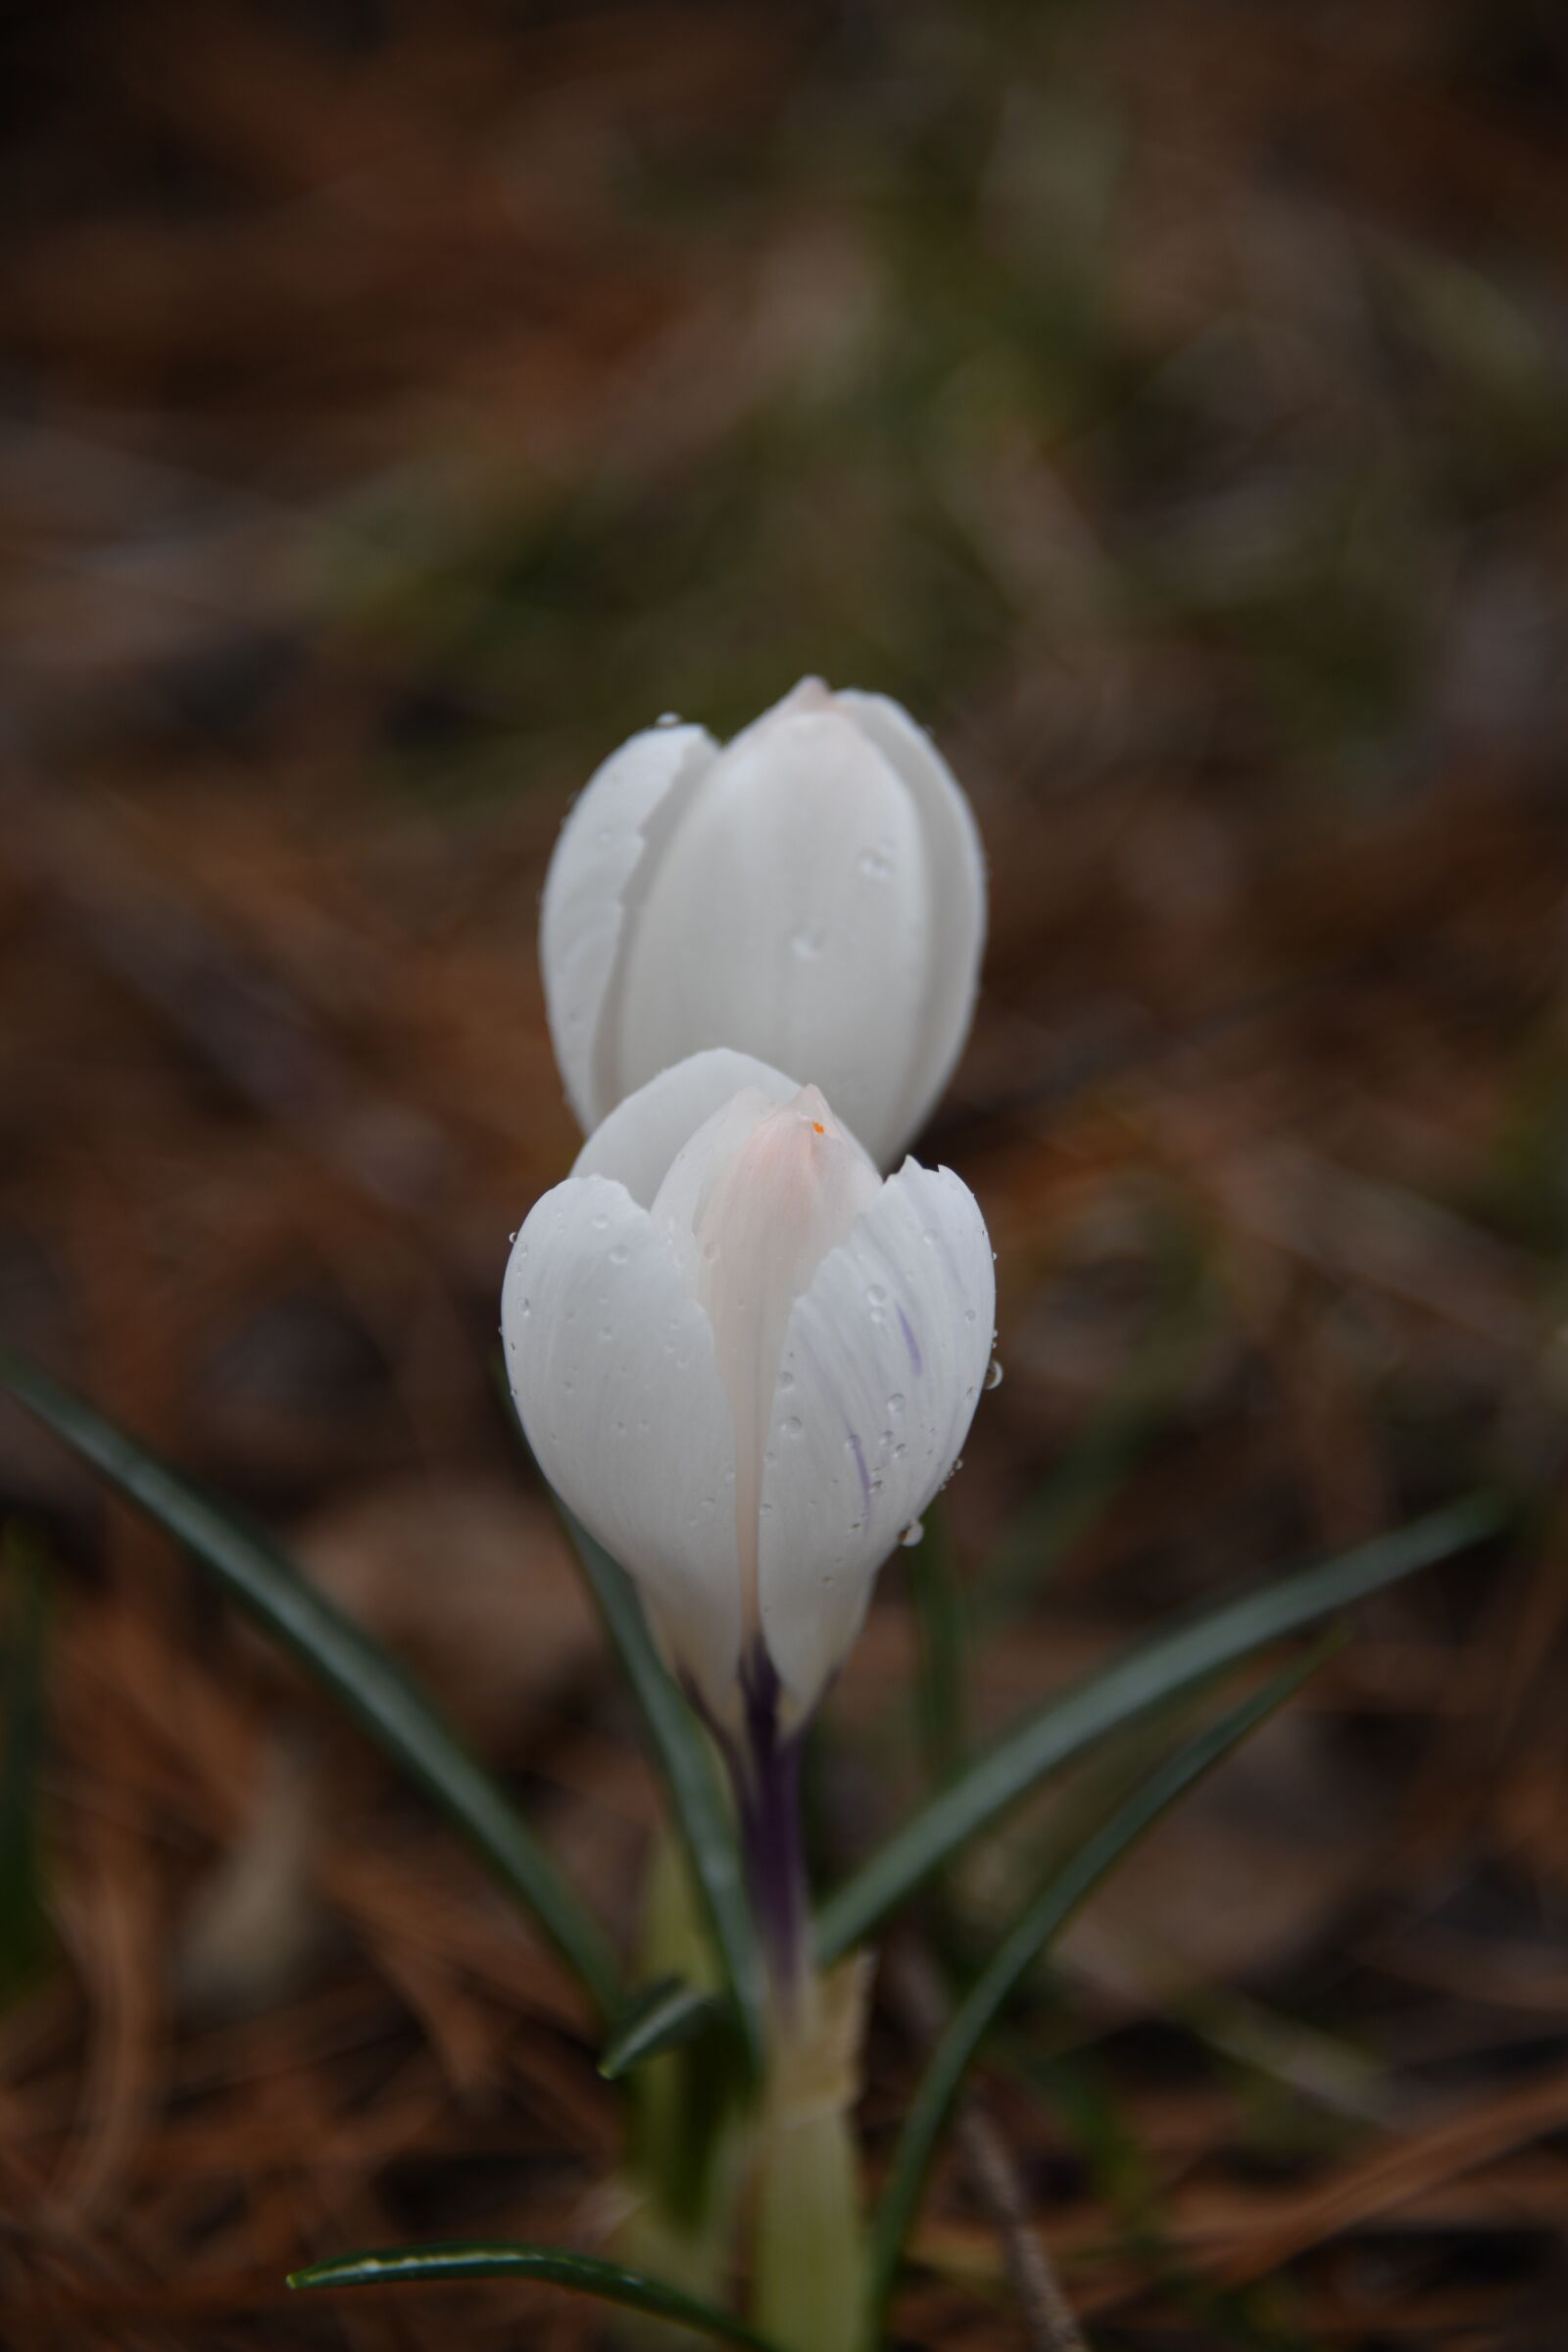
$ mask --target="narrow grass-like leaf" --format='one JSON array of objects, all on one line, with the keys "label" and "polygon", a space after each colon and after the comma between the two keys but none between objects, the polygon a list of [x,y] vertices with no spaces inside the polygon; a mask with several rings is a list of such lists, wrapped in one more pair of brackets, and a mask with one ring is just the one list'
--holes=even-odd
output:
[{"label": "narrow grass-like leaf", "polygon": [[660,1659],[630,1579],[565,1509],[561,1511],[625,1673],[637,1698],[669,1797],[676,1828],[684,1840],[729,1994],[733,1998],[744,2046],[754,2071],[760,2072],[764,2043],[762,1968],[730,1815],[701,1725]]},{"label": "narrow grass-like leaf", "polygon": [[1479,1494],[1420,1520],[1326,1563],[1253,1589],[1152,1637],[1022,1720],[917,1812],[823,1905],[816,1922],[816,1948],[824,1967],[843,1955],[973,1838],[1036,1787],[1042,1778],[1122,1726],[1224,1667],[1496,1532],[1505,1515],[1497,1499]]},{"label": "narrow grass-like leaf", "polygon": [[15,1527],[7,1528],[0,1555],[6,1574],[9,1643],[0,1733],[0,2005],[36,1976],[49,1944],[42,1898],[42,1865],[38,1803],[38,1780],[44,1718],[45,1572],[39,1551]]},{"label": "narrow grass-like leaf", "polygon": [[957,1768],[965,1747],[965,1670],[968,1635],[964,1596],[956,1572],[946,1517],[935,1504],[926,1514],[922,1540],[908,1551],[908,1571],[919,1641],[918,1707],[921,1739],[932,1780],[939,1781]]},{"label": "narrow grass-like leaf", "polygon": [[938,2138],[966,2072],[999,2013],[1039,1956],[1084,1899],[1166,1809],[1296,1691],[1320,1661],[1320,1653],[1286,1670],[1160,1764],[1069,1861],[1019,1917],[955,2013],[938,2043],[908,2110],[874,2221],[869,2253],[871,2341],[880,2342],[888,2303]]},{"label": "narrow grass-like leaf", "polygon": [[435,2284],[489,2278],[526,2278],[618,2305],[760,2352],[772,2352],[767,2339],[739,2320],[653,2277],[602,2259],[552,2248],[519,2243],[476,2241],[360,2252],[319,2262],[289,2276],[290,2287],[312,2289],[379,2284]]},{"label": "narrow grass-like leaf", "polygon": [[621,2002],[619,1972],[605,1935],[547,1852],[414,1679],[326,1599],[272,1544],[152,1455],[76,1396],[8,1350],[0,1350],[0,1383],[182,1544],[266,1632],[293,1654],[464,1834],[505,1887],[533,1915],[605,2016],[613,2015]]},{"label": "narrow grass-like leaf", "polygon": [[713,1994],[704,1992],[677,1977],[666,1977],[650,1985],[631,2002],[607,2042],[599,2062],[599,2074],[608,2081],[617,2081],[651,2058],[688,2043],[729,2020],[729,2006]]}]

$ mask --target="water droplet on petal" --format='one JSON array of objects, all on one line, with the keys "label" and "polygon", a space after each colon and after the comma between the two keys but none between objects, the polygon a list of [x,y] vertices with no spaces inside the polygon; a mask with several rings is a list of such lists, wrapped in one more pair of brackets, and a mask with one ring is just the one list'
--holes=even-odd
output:
[{"label": "water droplet on petal", "polygon": [[902,1393],[895,1393],[887,1398],[887,1410],[891,1416],[897,1417],[903,1414],[906,1400]]},{"label": "water droplet on petal", "polygon": [[613,1246],[609,1253],[612,1264],[622,1265],[627,1262],[630,1254],[628,1246],[622,1243]]},{"label": "water droplet on petal", "polygon": [[858,861],[858,869],[862,876],[873,881],[886,881],[893,871],[893,863],[891,851],[888,845],[880,843],[862,851]]},{"label": "water droplet on petal", "polygon": [[867,1288],[865,1296],[868,1303],[874,1306],[879,1306],[885,1302],[887,1296],[885,1288],[881,1284],[871,1283]]},{"label": "water droplet on petal", "polygon": [[799,1416],[791,1415],[785,1419],[782,1425],[784,1433],[792,1438],[797,1437],[802,1433],[803,1423]]},{"label": "water droplet on petal", "polygon": [[608,1213],[600,1211],[594,1213],[591,1219],[592,1227],[599,1232],[608,1229],[609,1221]]},{"label": "water droplet on petal", "polygon": [[1004,1372],[1000,1359],[993,1358],[984,1381],[984,1387],[987,1392],[995,1391],[1003,1384]]},{"label": "water droplet on petal", "polygon": [[662,728],[672,727],[680,723],[679,714],[671,710],[660,714],[655,722],[656,726]]},{"label": "water droplet on petal", "polygon": [[811,960],[821,954],[827,935],[826,926],[821,920],[813,918],[803,922],[792,934],[789,943],[792,952],[799,959]]},{"label": "water droplet on petal", "polygon": [[924,1531],[923,1523],[918,1519],[914,1519],[902,1532],[899,1539],[900,1546],[906,1548],[913,1548],[923,1541]]},{"label": "water droplet on petal", "polygon": [[782,1370],[779,1375],[777,1386],[781,1392],[787,1392],[793,1389],[795,1382],[794,1374],[787,1370]]}]

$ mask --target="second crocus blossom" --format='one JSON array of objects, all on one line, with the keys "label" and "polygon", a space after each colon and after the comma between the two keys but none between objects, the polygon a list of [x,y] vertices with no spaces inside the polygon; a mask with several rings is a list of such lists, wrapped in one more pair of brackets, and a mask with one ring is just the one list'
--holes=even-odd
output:
[{"label": "second crocus blossom", "polygon": [[572,1175],[535,1204],[515,1241],[502,1298],[508,1367],[519,1419],[545,1474],[575,1515],[635,1578],[670,1664],[727,1741],[789,1740],[809,1712],[858,1633],[877,1568],[952,1471],[984,1380],[993,1335],[995,1268],[976,1200],[956,1175],[911,1160],[886,1181],[820,1093],[741,1053],[719,1049],[689,1057],[628,1098],[587,1144]]},{"label": "second crocus blossom", "polygon": [[600,767],[571,810],[551,862],[542,907],[541,957],[553,1041],[573,1108],[589,1133],[630,1093],[697,1050],[724,1044],[811,1076],[877,1162],[889,1165],[924,1121],[960,1053],[972,1014],[985,923],[985,870],[966,798],[926,735],[887,697],[807,681],[721,749],[702,726],[663,724],[636,735]]}]

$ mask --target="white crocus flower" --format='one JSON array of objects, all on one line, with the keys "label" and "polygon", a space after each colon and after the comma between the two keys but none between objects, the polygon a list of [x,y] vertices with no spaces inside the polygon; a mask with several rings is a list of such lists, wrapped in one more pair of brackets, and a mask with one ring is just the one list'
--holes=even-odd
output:
[{"label": "white crocus flower", "polygon": [[539,1200],[516,1238],[504,1285],[503,1327],[515,1408],[544,1473],[572,1511],[635,1579],[669,1663],[732,1751],[772,1752],[792,1740],[858,1634],[877,1568],[953,1470],[984,1380],[993,1335],[995,1268],[981,1210],[958,1177],[909,1160],[886,1181],[818,1092],[741,1053],[717,1048],[678,1063],[626,1099],[587,1143],[570,1177]]},{"label": "white crocus flower", "polygon": [[887,697],[807,681],[722,749],[702,726],[664,723],[635,735],[600,767],[570,811],[551,862],[542,905],[541,956],[552,1037],[573,1109],[589,1134],[632,1091],[698,1049],[726,1044],[812,1077],[879,1164],[890,1164],[927,1117],[961,1050],[972,1014],[985,923],[985,879],[979,841],[966,798],[926,735]]}]

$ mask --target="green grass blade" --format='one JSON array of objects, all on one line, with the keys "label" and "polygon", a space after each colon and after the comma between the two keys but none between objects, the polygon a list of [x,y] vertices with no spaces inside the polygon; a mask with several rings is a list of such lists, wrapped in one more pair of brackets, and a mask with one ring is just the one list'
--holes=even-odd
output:
[{"label": "green grass blade", "polygon": [[840,1957],[973,1838],[1033,1788],[1041,1779],[1115,1730],[1212,1674],[1425,1566],[1445,1559],[1497,1531],[1505,1516],[1497,1499],[1473,1496],[1321,1565],[1250,1590],[1156,1635],[1021,1721],[908,1820],[818,1911],[817,1953],[824,1967]]},{"label": "green grass blade", "polygon": [[737,2319],[694,2298],[657,2278],[605,2260],[552,2248],[508,2242],[463,2242],[355,2253],[318,2263],[289,2276],[292,2288],[313,2289],[377,2284],[437,2284],[476,2278],[504,2278],[533,2279],[624,2307],[760,2352],[772,2352],[767,2339]]},{"label": "green grass blade", "polygon": [[729,2018],[728,2004],[675,1977],[666,1977],[650,1985],[631,2002],[607,2042],[599,2062],[599,2073],[608,2081],[619,2080],[638,2066],[663,2052],[687,2044]]},{"label": "green grass blade", "polygon": [[712,1936],[725,1985],[734,2002],[744,2044],[754,2071],[760,2072],[764,2043],[763,2010],[764,1979],[730,1814],[702,1727],[659,1656],[631,1582],[606,1551],[563,1509],[564,1516],[609,1633],[641,1709]]},{"label": "green grass blade", "polygon": [[1317,1655],[1285,1671],[1160,1764],[1070,1860],[1020,1916],[955,2013],[938,2043],[906,2115],[872,2229],[869,2253],[871,2340],[879,2343],[897,2273],[940,2133],[965,2075],[990,2028],[1030,1968],[1083,1900],[1168,1807],[1297,1690],[1321,1660]]},{"label": "green grass blade", "polygon": [[14,1528],[7,1528],[0,1557],[7,1572],[9,1647],[0,1732],[0,2006],[28,1985],[40,1970],[50,1942],[43,1904],[43,1870],[38,1802],[38,1782],[44,1733],[44,1688],[46,1583],[44,1564],[36,1548]]},{"label": "green grass blade", "polygon": [[290,1652],[348,1711],[398,1767],[459,1827],[506,1888],[533,1915],[606,2017],[616,2013],[621,1999],[619,1970],[602,1930],[506,1796],[411,1677],[307,1581],[278,1548],[146,1451],[81,1400],[9,1350],[0,1350],[0,1384],[182,1544],[260,1627]]}]

